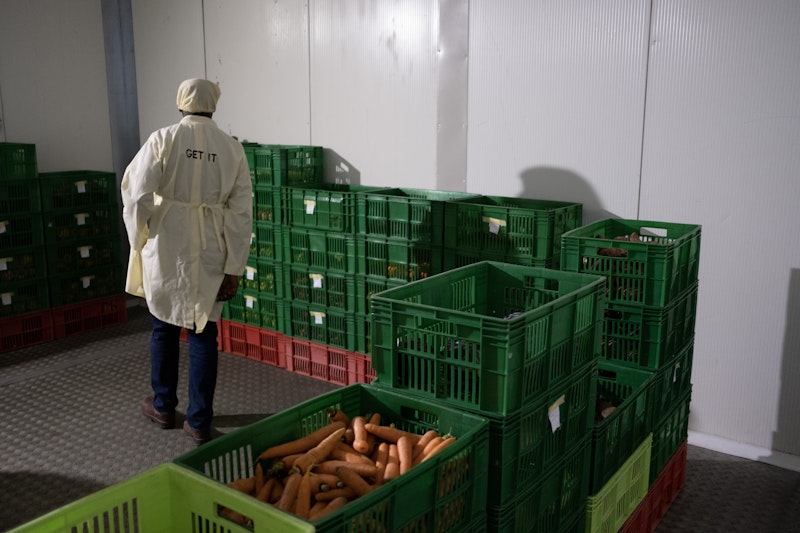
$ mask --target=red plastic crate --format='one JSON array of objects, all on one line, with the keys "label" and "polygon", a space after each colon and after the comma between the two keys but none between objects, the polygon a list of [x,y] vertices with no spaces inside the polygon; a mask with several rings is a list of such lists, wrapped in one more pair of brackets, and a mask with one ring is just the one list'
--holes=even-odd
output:
[{"label": "red plastic crate", "polygon": [[272,330],[223,319],[221,323],[221,334],[223,351],[239,355],[285,369],[284,351],[283,347],[284,337],[282,333]]},{"label": "red plastic crate", "polygon": [[286,369],[293,372],[340,385],[348,385],[350,376],[348,361],[348,356],[353,352],[327,345],[312,342],[292,337],[287,337],[285,344]]},{"label": "red plastic crate", "polygon": [[50,309],[36,312],[14,316],[0,320],[0,353],[6,352],[54,340],[54,335],[52,317]]},{"label": "red plastic crate", "polygon": [[[222,320],[218,324],[218,334],[217,338],[218,344],[218,350],[223,350],[223,341]],[[184,342],[188,342],[188,330],[182,327],[180,335],[180,340]]]},{"label": "red plastic crate", "polygon": [[127,306],[125,293],[112,296],[104,297],[73,304],[58,307],[51,309],[54,332],[54,339],[60,339],[72,335],[125,323],[127,319]]},{"label": "red plastic crate", "polygon": [[685,440],[650,487],[646,496],[620,530],[620,533],[648,533],[654,531],[685,484],[688,444]]},{"label": "red plastic crate", "polygon": [[347,356],[348,376],[348,384],[361,383],[369,384],[377,377],[376,373],[371,364],[371,359],[369,355],[356,352],[349,352]]}]

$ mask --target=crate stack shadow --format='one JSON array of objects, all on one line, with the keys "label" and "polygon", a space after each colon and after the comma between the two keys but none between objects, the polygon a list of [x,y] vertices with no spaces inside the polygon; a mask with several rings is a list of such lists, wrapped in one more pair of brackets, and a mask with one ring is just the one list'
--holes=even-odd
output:
[{"label": "crate stack shadow", "polygon": [[94,171],[76,171],[39,173],[35,145],[22,143],[0,143],[0,259],[0,352],[5,352],[124,322],[128,316],[122,291],[116,177],[114,173]]}]

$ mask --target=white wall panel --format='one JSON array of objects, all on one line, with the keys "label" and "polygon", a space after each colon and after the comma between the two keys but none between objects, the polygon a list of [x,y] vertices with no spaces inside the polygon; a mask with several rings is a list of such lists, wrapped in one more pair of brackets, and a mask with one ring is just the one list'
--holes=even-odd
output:
[{"label": "white wall panel", "polygon": [[100,4],[98,0],[77,0],[64,7],[62,2],[54,0],[4,0],[0,5],[0,79],[2,93],[6,141],[36,144],[39,170],[43,172],[70,170],[113,170],[111,147],[103,30]]},{"label": "white wall panel", "polygon": [[310,66],[312,143],[330,148],[331,157],[341,159],[340,173],[345,179],[371,185],[387,185],[403,187],[434,188],[436,171],[436,54],[438,19],[438,4],[429,0],[408,0],[404,2],[335,0],[311,0]]},{"label": "white wall panel", "polygon": [[695,431],[793,454],[800,454],[800,362],[800,338],[796,332],[800,315],[800,175],[800,61],[800,6],[797,2],[732,0],[655,0],[653,11],[652,43],[644,141],[641,218],[703,224],[699,296],[693,378],[695,384],[690,427]]},{"label": "white wall panel", "polygon": [[631,0],[588,1],[574,0],[516,0],[512,1],[472,0],[470,6],[469,123],[467,190],[475,193],[583,202],[585,223],[611,215],[634,219],[637,213],[649,13],[649,3]]},{"label": "white wall panel", "polygon": [[205,0],[204,13],[208,78],[220,83],[222,94],[215,120],[222,129],[242,140],[264,143],[287,144],[310,144],[310,133],[308,43],[308,4],[294,0],[278,0],[271,2],[252,0],[232,2],[224,0]]}]

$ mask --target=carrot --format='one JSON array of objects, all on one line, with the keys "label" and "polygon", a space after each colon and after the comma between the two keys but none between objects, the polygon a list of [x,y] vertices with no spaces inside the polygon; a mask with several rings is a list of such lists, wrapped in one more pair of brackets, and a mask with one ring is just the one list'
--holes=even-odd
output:
[{"label": "carrot", "polygon": [[427,453],[421,460],[421,463],[429,459],[441,451],[448,446],[454,443],[456,439],[452,436],[450,436],[445,438],[436,446]]},{"label": "carrot", "polygon": [[306,452],[301,453],[291,454],[283,457],[281,462],[284,466],[284,470],[291,470],[295,463],[297,459],[303,456]]},{"label": "carrot", "polygon": [[345,427],[341,427],[326,437],[317,445],[295,461],[293,467],[304,473],[313,466],[327,459],[334,448],[341,438],[345,430]]},{"label": "carrot", "polygon": [[399,475],[399,457],[397,445],[393,443],[390,443],[388,449],[388,458],[386,467],[384,473],[384,481],[389,481],[395,478]]},{"label": "carrot", "polygon": [[351,419],[341,410],[336,408],[330,407],[332,408],[327,409],[327,413],[328,417],[331,422],[342,421],[345,425],[349,425]]},{"label": "carrot", "polygon": [[430,451],[443,441],[445,439],[440,435],[431,439],[428,443],[423,449],[416,457],[413,461],[413,465],[416,465],[422,462],[423,458],[430,453]]},{"label": "carrot", "polygon": [[367,464],[374,464],[374,462],[367,456],[357,452],[353,447],[343,442],[338,442],[331,452],[330,456],[331,458],[350,462],[361,462]]},{"label": "carrot", "polygon": [[311,520],[313,516],[317,514],[326,506],[328,502],[322,501],[316,501],[309,511],[309,520]]},{"label": "carrot", "polygon": [[245,494],[252,494],[254,490],[255,486],[255,477],[251,477],[247,478],[240,478],[232,482],[228,483],[229,486]]},{"label": "carrot", "polygon": [[397,445],[399,464],[399,474],[401,475],[407,472],[412,466],[413,445],[407,436],[403,435],[397,439]]},{"label": "carrot", "polygon": [[375,460],[375,465],[377,470],[374,479],[374,483],[376,486],[382,484],[383,482],[389,456],[389,444],[382,442],[378,445]]},{"label": "carrot", "polygon": [[344,497],[339,497],[333,500],[332,500],[324,507],[314,515],[308,517],[312,521],[316,521],[339,509],[348,503],[348,499]]},{"label": "carrot", "polygon": [[257,462],[255,470],[255,482],[254,493],[256,494],[260,491],[263,486],[265,482],[265,478],[261,462]]},{"label": "carrot", "polygon": [[293,512],[297,516],[304,519],[307,519],[309,515],[311,504],[311,471],[307,470],[303,475],[298,490]]},{"label": "carrot", "polygon": [[354,435],[354,439],[352,445],[357,452],[366,454],[369,450],[369,444],[367,440],[367,433],[365,428],[366,424],[366,419],[362,416],[357,416],[352,419],[352,427]]},{"label": "carrot", "polygon": [[[367,435],[368,451],[365,453],[371,454],[376,446],[379,439],[374,435],[368,432]],[[377,425],[379,426],[381,421],[381,417],[380,413],[376,412],[366,419],[366,423]]]},{"label": "carrot", "polygon": [[368,477],[374,476],[377,470],[376,465],[368,465],[361,463],[353,463],[337,460],[330,459],[315,466],[315,471],[319,473],[332,474],[337,474],[336,469],[341,466],[344,466],[354,471],[363,476]]},{"label": "carrot", "polygon": [[348,426],[342,438],[342,442],[344,442],[351,445],[354,441],[354,432],[352,428],[352,424]]},{"label": "carrot", "polygon": [[275,506],[285,511],[291,512],[293,510],[299,489],[303,476],[299,471],[295,471],[289,475],[285,483],[280,499],[275,504]]},{"label": "carrot", "polygon": [[378,438],[385,441],[396,443],[400,437],[404,436],[408,437],[412,444],[416,444],[422,436],[390,426],[384,426],[368,423],[364,425],[367,432],[374,435]]},{"label": "carrot", "polygon": [[413,451],[412,459],[416,460],[419,454],[423,451],[424,447],[428,444],[428,442],[439,435],[438,431],[432,429],[425,432],[420,438],[414,446]]},{"label": "carrot", "polygon": [[335,474],[322,474],[312,470],[312,494],[315,494],[319,492],[325,492],[337,488],[342,488],[336,484],[344,485]]},{"label": "carrot", "polygon": [[343,422],[337,421],[326,425],[311,433],[303,437],[268,448],[259,455],[257,459],[273,459],[297,453],[305,452],[311,449],[332,433],[346,426]]},{"label": "carrot", "polygon": [[336,475],[340,477],[347,487],[351,488],[359,496],[365,495],[372,491],[375,487],[370,485],[364,478],[355,471],[345,466],[339,466],[336,470]]},{"label": "carrot", "polygon": [[316,501],[330,501],[338,497],[344,496],[349,500],[354,498],[358,495],[351,487],[345,486],[343,487],[330,490],[330,491],[318,493],[316,496]]},{"label": "carrot", "polygon": [[256,498],[264,502],[269,502],[270,496],[274,488],[274,485],[279,481],[274,477],[269,477],[265,482],[261,488],[256,492]]},{"label": "carrot", "polygon": [[279,501],[283,493],[284,487],[284,482],[276,477],[275,482],[272,490],[269,496],[269,502],[273,503]]}]

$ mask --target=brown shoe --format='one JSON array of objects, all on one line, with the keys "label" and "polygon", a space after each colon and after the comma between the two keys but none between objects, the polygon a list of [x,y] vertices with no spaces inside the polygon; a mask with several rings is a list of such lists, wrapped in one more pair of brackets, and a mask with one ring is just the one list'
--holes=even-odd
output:
[{"label": "brown shoe", "polygon": [[195,429],[189,425],[188,421],[184,420],[183,428],[186,433],[192,438],[196,445],[202,445],[211,440],[211,436],[210,431],[203,432]]},{"label": "brown shoe", "polygon": [[156,424],[162,429],[167,429],[174,428],[175,424],[175,418],[174,414],[167,414],[159,412],[154,408],[153,401],[153,396],[144,399],[141,404],[141,409],[144,416]]}]

